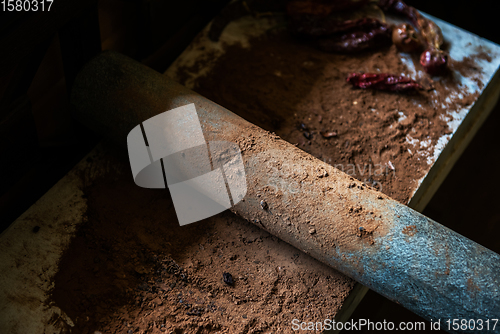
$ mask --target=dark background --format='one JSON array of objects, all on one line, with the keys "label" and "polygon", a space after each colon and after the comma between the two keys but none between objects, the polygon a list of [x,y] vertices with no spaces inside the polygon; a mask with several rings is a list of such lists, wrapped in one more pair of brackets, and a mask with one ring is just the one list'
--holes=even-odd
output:
[{"label": "dark background", "polygon": [[[73,121],[69,112],[68,96],[74,76],[83,63],[102,49],[113,49],[126,54],[160,71],[164,71],[194,37],[227,2],[220,0],[159,1],[109,0],[90,1],[56,0],[51,13],[0,13],[0,176],[0,231],[6,228],[65,174],[100,141],[100,137]],[[500,198],[498,192],[500,181],[495,174],[499,164],[497,128],[500,124],[500,106],[498,104],[451,172],[424,212],[428,216],[500,254],[500,214],[495,210]],[[406,1],[419,9],[499,44],[498,13],[493,1]],[[375,321],[417,321],[422,319],[398,305],[370,291],[352,317]]]}]

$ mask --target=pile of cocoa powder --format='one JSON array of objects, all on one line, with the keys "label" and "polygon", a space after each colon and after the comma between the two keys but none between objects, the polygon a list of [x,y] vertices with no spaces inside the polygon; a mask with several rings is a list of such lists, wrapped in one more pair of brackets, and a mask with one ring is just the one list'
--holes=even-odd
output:
[{"label": "pile of cocoa powder", "polygon": [[[89,162],[89,170],[102,172],[104,165],[113,165],[114,172],[105,173],[97,180],[85,181],[84,195],[88,204],[87,216],[60,262],[53,292],[53,300],[72,320],[76,326],[63,328],[63,332],[92,334],[101,333],[292,333],[292,319],[311,322],[333,319],[354,286],[354,281],[241,218],[228,211],[202,221],[179,227],[168,189],[159,190],[140,188],[133,181],[126,157],[108,155],[105,162]],[[232,285],[224,281],[224,272],[232,276]]]}]

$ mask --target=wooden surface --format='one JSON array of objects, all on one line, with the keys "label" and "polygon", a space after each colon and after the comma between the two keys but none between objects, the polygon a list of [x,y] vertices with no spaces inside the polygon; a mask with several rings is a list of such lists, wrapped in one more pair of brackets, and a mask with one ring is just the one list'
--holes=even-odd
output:
[{"label": "wooden surface", "polygon": [[[86,209],[86,202],[82,197],[81,189],[83,180],[80,176],[83,170],[93,179],[104,173],[112,171],[113,167],[105,164],[101,168],[88,170],[85,159],[69,173],[0,236],[0,286],[0,333],[56,333],[62,331],[66,324],[73,324],[56,305],[46,306],[53,283],[51,279],[57,271],[57,263],[78,225],[83,222]],[[497,70],[500,63],[500,48],[492,43],[485,41],[443,22],[438,21],[447,40],[451,41],[451,56],[459,58],[471,51],[465,47],[469,41],[473,46],[484,45],[495,56],[490,64],[483,64],[483,73],[478,78],[484,85],[480,99],[472,105],[461,110],[449,110],[455,116],[452,122],[453,136],[443,137],[430,160],[429,170],[416,189],[409,205],[421,211],[430,199],[479,127],[484,121],[498,97],[499,90]],[[248,31],[258,35],[275,23],[269,19],[256,20],[250,17],[246,17],[230,24],[221,39],[221,43],[248,43]],[[166,73],[171,76],[175,71],[176,66],[191,64],[201,57],[207,57],[208,50],[215,50],[215,57],[223,53],[222,44],[208,41],[202,37],[185,51]],[[351,294],[344,302],[345,307],[339,317],[346,319],[359,301],[366,288],[358,286],[351,289]],[[105,161],[106,149],[99,147],[89,154],[99,161]],[[197,75],[208,75],[210,70],[210,61],[208,66],[193,74],[193,78]]]}]

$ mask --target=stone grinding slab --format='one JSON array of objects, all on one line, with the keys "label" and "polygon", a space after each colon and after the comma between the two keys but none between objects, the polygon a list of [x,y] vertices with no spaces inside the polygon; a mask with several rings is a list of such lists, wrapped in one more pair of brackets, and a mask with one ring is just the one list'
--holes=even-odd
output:
[{"label": "stone grinding slab", "polygon": [[[1,331],[15,333],[38,332],[62,332],[73,324],[72,320],[56,305],[50,302],[49,295],[54,284],[53,278],[57,271],[57,263],[79,225],[87,219],[85,214],[88,210],[87,201],[82,190],[104,175],[124,173],[124,170],[109,162],[110,151],[101,147],[91,152],[92,164],[85,159],[2,234],[0,243],[2,260],[2,295],[0,307],[2,311]],[[475,53],[479,46],[492,55],[492,60],[481,65],[483,70],[469,77],[460,77],[469,89],[481,92],[481,96],[476,103],[457,110],[449,110],[453,118],[449,124],[454,134],[444,136],[434,148],[433,153],[425,155],[432,164],[425,177],[419,180],[419,187],[415,189],[410,205],[416,208],[425,204],[446,174],[495,103],[498,91],[497,78],[497,69],[500,62],[498,58],[499,48],[495,45],[443,22],[435,20],[441,27],[446,39],[450,41],[450,54],[456,59]],[[226,43],[248,43],[248,32],[257,35],[273,26],[275,22],[269,19],[244,18],[230,24],[224,33],[222,41]],[[214,60],[223,53],[222,44],[214,44],[203,38],[203,33],[185,52],[166,73],[172,75],[177,66],[196,63],[197,57],[208,57]],[[330,307],[321,317],[332,316],[338,311],[347,294],[343,293],[338,298],[339,304]],[[348,293],[354,286],[351,280],[338,279],[340,290]],[[193,83],[197,75],[210,73],[210,62],[197,73],[193,73]],[[263,231],[254,231],[257,236],[267,240]],[[239,313],[237,306],[233,300],[234,313]],[[280,254],[291,252],[293,258],[296,253],[289,249]],[[424,155],[427,147],[419,143]],[[329,268],[323,268],[323,274],[317,276],[319,280]],[[268,273],[270,277],[279,277],[279,274]],[[332,271],[332,277],[339,277],[337,272]],[[140,268],[138,275],[145,275]],[[266,313],[266,305],[260,305]],[[331,295],[322,297],[331,300]],[[222,219],[219,225],[228,221]],[[272,269],[268,265],[264,271]],[[420,199],[415,200],[421,191]],[[280,242],[275,240],[271,244]]]},{"label": "stone grinding slab", "polygon": [[[429,15],[426,15],[441,27],[450,57],[456,63],[471,65],[472,70],[464,70],[455,65],[451,75],[462,87],[461,91],[455,91],[445,95],[442,90],[431,92],[435,104],[439,104],[448,111],[440,116],[448,126],[448,130],[436,140],[419,140],[407,135],[406,142],[411,144],[413,152],[428,163],[420,176],[415,178],[409,190],[411,195],[406,202],[412,208],[422,211],[493,107],[497,100],[499,90],[497,69],[500,63],[500,47],[495,44]],[[231,101],[226,105],[225,95],[241,93],[236,89],[217,88],[225,86],[221,69],[228,68],[234,69],[234,65],[223,67],[220,62],[232,61],[231,56],[245,67],[245,62],[251,62],[256,69],[263,59],[258,58],[263,53],[269,52],[270,61],[277,68],[265,69],[283,78],[288,77],[295,81],[297,72],[285,73],[273,57],[289,61],[299,68],[302,64],[282,51],[282,45],[276,46],[275,51],[267,45],[281,39],[277,38],[268,43],[265,42],[269,33],[285,25],[281,17],[257,19],[249,16],[230,23],[223,32],[218,43],[211,41],[208,37],[209,26],[203,31],[165,73],[173,79],[227,107],[236,112],[243,110],[242,118],[252,117],[251,111],[245,110],[244,102],[258,101],[263,104],[260,93],[272,86],[263,88],[249,85],[243,76],[253,74],[242,71],[240,86],[250,91],[241,105]],[[346,320],[367,290],[357,286],[337,316],[337,320]],[[411,55],[401,53],[400,58],[407,69],[402,74],[418,80],[424,78],[426,74],[416,68]],[[261,53],[257,52],[234,51],[234,46],[251,50],[264,49]],[[466,95],[473,96],[466,104],[457,103]],[[286,130],[278,129],[277,133],[287,139]],[[219,70],[216,82],[204,79],[217,74]],[[322,152],[310,153],[321,159]],[[227,85],[239,85],[235,80],[231,80]],[[397,18],[389,17],[389,21],[398,22]],[[217,91],[212,95],[205,95],[212,90]],[[400,111],[401,120],[407,117]],[[289,52],[301,51],[298,47]],[[318,80],[317,86],[326,83]],[[278,98],[287,98],[285,93]],[[254,75],[263,75],[261,71]],[[311,82],[311,76],[305,79]],[[440,81],[439,76],[433,80]],[[294,85],[289,83],[287,89]],[[315,58],[317,53],[310,58]],[[290,92],[291,98],[294,92]]]}]

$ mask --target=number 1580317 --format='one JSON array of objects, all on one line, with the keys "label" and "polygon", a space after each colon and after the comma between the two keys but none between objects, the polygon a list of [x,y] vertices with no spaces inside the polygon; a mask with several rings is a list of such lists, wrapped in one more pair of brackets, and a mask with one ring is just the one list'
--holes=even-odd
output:
[{"label": "number 1580317", "polygon": [[19,12],[26,11],[24,12],[33,11],[50,11],[52,5],[54,0],[4,0],[0,1],[3,12]]},{"label": "number 1580317", "polygon": [[449,319],[445,321],[447,328],[447,330],[452,330],[456,331],[460,330],[464,331],[468,330],[485,331],[495,331],[499,319],[469,319],[471,320],[463,319]]}]

